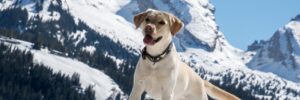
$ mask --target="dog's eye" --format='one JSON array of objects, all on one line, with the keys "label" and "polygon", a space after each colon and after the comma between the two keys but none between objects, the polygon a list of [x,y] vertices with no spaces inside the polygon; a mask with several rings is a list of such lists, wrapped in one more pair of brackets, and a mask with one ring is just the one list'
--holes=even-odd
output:
[{"label": "dog's eye", "polygon": [[160,21],[159,24],[161,25],[165,25],[165,22],[164,21]]},{"label": "dog's eye", "polygon": [[146,18],[145,21],[148,22],[151,20],[148,18]]}]

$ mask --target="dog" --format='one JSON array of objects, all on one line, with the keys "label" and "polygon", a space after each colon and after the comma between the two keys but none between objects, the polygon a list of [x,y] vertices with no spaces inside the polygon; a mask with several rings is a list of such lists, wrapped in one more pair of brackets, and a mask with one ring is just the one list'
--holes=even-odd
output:
[{"label": "dog", "polygon": [[180,19],[173,15],[169,13],[161,11],[153,10],[148,10],[134,16],[134,23],[137,28],[141,28],[144,35],[143,41],[146,47],[142,51],[142,56],[140,57],[135,69],[133,87],[130,95],[128,100],[141,100],[141,96],[144,91],[152,98],[156,100],[208,100],[207,94],[215,99],[222,100],[239,100],[239,98],[215,86],[207,81],[202,79],[195,73],[193,69],[181,61],[172,41],[172,37],[183,27],[183,23]]}]

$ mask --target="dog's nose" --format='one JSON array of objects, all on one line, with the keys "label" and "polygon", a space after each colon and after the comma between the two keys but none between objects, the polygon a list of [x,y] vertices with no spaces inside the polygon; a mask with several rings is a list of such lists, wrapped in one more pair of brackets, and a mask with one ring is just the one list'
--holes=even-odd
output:
[{"label": "dog's nose", "polygon": [[152,34],[154,30],[154,26],[153,25],[149,25],[149,24],[145,26],[145,31],[144,29],[145,33],[150,34]]}]

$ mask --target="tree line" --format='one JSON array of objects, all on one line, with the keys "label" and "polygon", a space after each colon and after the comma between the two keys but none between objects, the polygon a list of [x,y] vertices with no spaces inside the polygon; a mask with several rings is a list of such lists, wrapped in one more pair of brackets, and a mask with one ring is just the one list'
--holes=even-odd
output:
[{"label": "tree line", "polygon": [[33,64],[33,55],[29,52],[23,51],[16,49],[14,49],[1,43],[0,46],[0,100],[95,100],[95,92],[92,86],[90,86],[84,90],[81,86],[79,76],[78,74],[74,74],[70,77],[60,72],[56,73],[53,73],[53,70],[44,65],[38,64]]}]

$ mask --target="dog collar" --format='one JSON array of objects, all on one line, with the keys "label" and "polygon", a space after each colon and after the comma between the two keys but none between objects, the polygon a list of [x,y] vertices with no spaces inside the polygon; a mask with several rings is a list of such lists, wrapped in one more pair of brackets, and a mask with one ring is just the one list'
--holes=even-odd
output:
[{"label": "dog collar", "polygon": [[155,41],[154,39],[155,43],[159,42],[162,38],[162,36],[158,37]]},{"label": "dog collar", "polygon": [[156,56],[153,56],[149,54],[146,50],[146,48],[145,46],[141,52],[142,52],[142,58],[145,60],[147,58],[152,62],[155,64],[157,62],[158,62],[164,58],[169,54],[171,50],[173,45],[172,46],[172,42],[171,42],[164,51],[160,54]]}]

